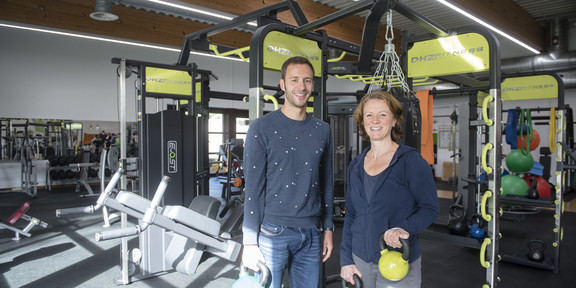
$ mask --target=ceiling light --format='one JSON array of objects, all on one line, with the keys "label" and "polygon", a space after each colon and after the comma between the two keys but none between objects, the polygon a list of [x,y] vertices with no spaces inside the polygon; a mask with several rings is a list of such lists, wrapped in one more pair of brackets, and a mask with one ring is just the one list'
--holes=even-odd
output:
[{"label": "ceiling light", "polygon": [[118,19],[119,17],[113,13],[113,4],[111,0],[96,0],[95,8],[95,12],[91,13],[90,16],[93,19],[101,21],[114,21]]},{"label": "ceiling light", "polygon": [[[109,38],[97,36],[83,35],[82,34],[53,30],[28,26],[15,25],[5,21],[0,21],[0,27],[14,28],[19,29],[38,32],[60,35],[93,40],[108,42],[119,44],[149,48],[160,50],[170,51],[178,53],[182,50],[178,48],[172,48],[158,45],[154,45],[123,40]],[[191,51],[190,54],[211,57],[230,60],[242,62],[246,62],[241,59],[233,57],[219,56],[213,54]]]},{"label": "ceiling light", "polygon": [[[170,7],[188,11],[196,13],[198,13],[218,18],[225,20],[231,20],[235,18],[229,16],[223,15],[216,13],[200,9],[197,9],[192,7],[166,1],[160,0],[147,0],[150,2],[168,6]],[[257,25],[253,20],[252,22],[248,22],[247,24],[253,26],[257,26]]]},{"label": "ceiling light", "polygon": [[452,4],[444,0],[436,0],[446,6],[465,16],[474,21],[489,29],[502,36],[516,43],[532,52],[536,54],[540,54],[540,52],[536,49],[523,42],[504,32],[471,14]]}]

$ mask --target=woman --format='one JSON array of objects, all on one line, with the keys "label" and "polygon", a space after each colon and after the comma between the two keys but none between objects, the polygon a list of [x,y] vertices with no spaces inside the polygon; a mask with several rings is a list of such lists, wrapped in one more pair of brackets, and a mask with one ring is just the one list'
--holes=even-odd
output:
[{"label": "woman", "polygon": [[[409,146],[397,143],[402,137],[403,108],[398,100],[388,92],[378,91],[365,95],[356,109],[354,116],[359,128],[359,134],[371,144],[349,164],[346,198],[346,211],[340,255],[341,259],[341,277],[354,285],[353,275],[357,274],[361,277],[364,287],[421,287],[421,249],[418,243],[417,234],[435,221],[439,212],[437,194],[431,167],[421,156],[417,150]],[[408,239],[410,247],[410,268],[407,276],[399,281],[395,282],[385,279],[378,270],[378,261],[380,257],[379,239],[382,232],[388,247],[401,248],[400,239]]]}]

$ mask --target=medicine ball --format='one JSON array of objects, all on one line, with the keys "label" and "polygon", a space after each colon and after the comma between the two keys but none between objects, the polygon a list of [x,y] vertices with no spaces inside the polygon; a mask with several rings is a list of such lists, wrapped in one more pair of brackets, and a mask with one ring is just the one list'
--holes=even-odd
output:
[{"label": "medicine ball", "polygon": [[526,181],[520,177],[515,175],[506,175],[501,178],[501,185],[503,192],[503,196],[509,195],[512,196],[526,196],[527,190],[528,192],[529,187]]},{"label": "medicine ball", "polygon": [[531,154],[527,151],[519,149],[515,149],[510,152],[506,157],[506,164],[508,169],[513,172],[520,173],[524,173],[529,171],[533,167],[534,160]]},{"label": "medicine ball", "polygon": [[536,189],[538,192],[540,197],[544,197],[548,198],[551,197],[551,185],[542,176],[536,175],[528,174],[524,176],[523,177],[523,178],[529,186],[530,182],[530,178],[535,178],[536,182]]},{"label": "medicine ball", "polygon": [[[538,134],[537,130],[533,129],[533,138],[529,145],[530,151],[537,149],[541,141],[539,133]],[[518,135],[517,138],[518,148],[526,150],[526,142],[529,140],[525,140],[525,141],[520,138],[520,135]],[[526,138],[526,135],[523,136]]]}]

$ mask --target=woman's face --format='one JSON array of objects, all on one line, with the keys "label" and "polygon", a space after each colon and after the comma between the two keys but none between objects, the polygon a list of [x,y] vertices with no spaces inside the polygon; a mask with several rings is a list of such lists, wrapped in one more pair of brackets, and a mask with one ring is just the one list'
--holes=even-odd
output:
[{"label": "woman's face", "polygon": [[367,134],[371,141],[376,141],[391,138],[391,131],[396,122],[387,102],[385,100],[377,99],[371,99],[365,103],[363,111],[363,123]]}]

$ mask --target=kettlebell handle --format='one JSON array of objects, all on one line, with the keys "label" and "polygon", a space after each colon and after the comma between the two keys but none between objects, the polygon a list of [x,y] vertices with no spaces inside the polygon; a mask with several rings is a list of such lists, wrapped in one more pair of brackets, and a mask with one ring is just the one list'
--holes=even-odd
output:
[{"label": "kettlebell handle", "polygon": [[483,229],[485,225],[485,223],[482,217],[478,214],[473,214],[470,220],[471,221],[471,225],[473,224],[477,224],[478,228]]},{"label": "kettlebell handle", "polygon": [[[362,282],[358,274],[354,274],[353,276],[355,283],[355,284],[354,288],[362,288]],[[348,288],[347,284],[348,282],[346,280],[342,279],[341,278],[342,288]]]},{"label": "kettlebell handle", "polygon": [[546,249],[546,242],[545,242],[541,240],[534,239],[529,241],[528,242],[528,248],[532,250],[542,250]]},{"label": "kettlebell handle", "polygon": [[[402,255],[402,259],[406,261],[409,261],[410,256],[410,252],[409,243],[407,239],[403,239],[401,238],[399,239],[402,245],[402,249],[403,251]],[[384,239],[384,233],[382,233],[379,239],[379,246],[381,251],[387,249],[387,245]]]},{"label": "kettlebell handle", "polygon": [[[261,276],[259,280],[259,283],[260,287],[265,287],[267,283],[269,278],[270,272],[269,268],[263,263],[259,261],[257,265],[261,272]],[[242,276],[247,274],[246,268],[243,263],[241,263],[240,268],[240,275]]]}]

